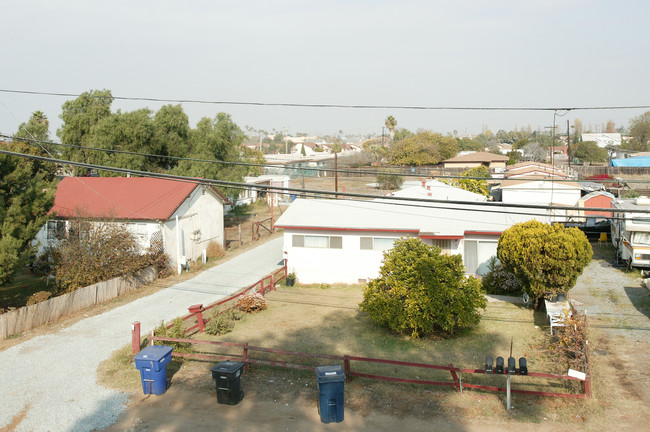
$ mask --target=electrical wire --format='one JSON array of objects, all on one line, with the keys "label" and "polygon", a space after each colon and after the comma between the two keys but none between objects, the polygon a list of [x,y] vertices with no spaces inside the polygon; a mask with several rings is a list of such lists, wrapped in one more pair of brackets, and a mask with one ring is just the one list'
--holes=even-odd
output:
[{"label": "electrical wire", "polygon": [[[117,100],[176,103],[183,103],[227,105],[262,106],[285,107],[316,108],[372,109],[429,110],[464,110],[487,111],[552,111],[601,110],[638,109],[649,109],[650,105],[609,106],[539,107],[497,107],[459,106],[429,106],[407,105],[377,105],[355,104],[326,104],[304,103],[265,102],[251,101],[235,101],[188,99],[176,99],[141,97],[112,96],[105,97]],[[70,93],[33,91],[9,89],[0,89],[0,92],[7,93],[50,96],[65,97],[79,97],[81,94]]]},{"label": "electrical wire", "polygon": [[[110,154],[122,154],[165,159],[170,160],[185,161],[226,165],[276,169],[280,168],[285,170],[326,172],[373,176],[382,175],[421,178],[425,177],[428,178],[478,180],[492,181],[517,180],[516,178],[510,179],[496,179],[492,177],[480,177],[455,175],[438,175],[432,174],[424,176],[420,174],[406,173],[397,173],[374,171],[337,169],[313,167],[298,167],[285,164],[259,164],[248,162],[225,161],[212,159],[188,158],[128,151],[124,150],[89,147],[43,140],[21,138],[8,134],[0,133],[0,136],[8,139],[13,140],[64,147],[103,152]],[[571,180],[556,178],[541,178],[534,181],[549,182],[566,182]],[[650,180],[621,180],[627,183],[650,183]],[[607,180],[588,180],[589,182],[598,183],[610,183],[614,180],[611,179]]]},{"label": "electrical wire", "polygon": [[[443,207],[451,210],[466,211],[473,211],[490,208],[494,213],[515,214],[512,209],[560,210],[593,211],[612,213],[621,212],[621,209],[566,206],[537,205],[533,204],[510,204],[494,202],[474,202],[451,200],[441,200],[421,198],[412,198],[389,196],[380,196],[365,194],[290,188],[267,185],[253,185],[244,183],[184,176],[135,170],[49,158],[40,156],[0,150],[0,154],[60,164],[140,176],[193,182],[199,184],[206,184],[228,188],[241,188],[263,190],[268,192],[285,193],[294,192],[329,196],[368,199],[373,199],[377,202],[400,202],[409,204],[416,203],[425,203],[434,208],[432,204],[455,205],[462,205],[467,207]],[[625,213],[648,213],[644,210],[626,209]],[[536,213],[534,214],[540,216],[547,216]]]}]

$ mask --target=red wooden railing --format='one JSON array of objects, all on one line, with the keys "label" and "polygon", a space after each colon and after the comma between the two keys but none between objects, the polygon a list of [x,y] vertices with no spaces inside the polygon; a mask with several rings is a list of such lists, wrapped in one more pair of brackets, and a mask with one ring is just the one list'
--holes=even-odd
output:
[{"label": "red wooden railing", "polygon": [[[180,353],[172,352],[172,356],[178,357],[212,361],[219,360],[231,360],[236,359],[251,364],[267,365],[292,369],[307,370],[314,370],[316,366],[273,360],[258,359],[250,356],[250,352],[262,352],[288,356],[332,360],[343,363],[345,373],[348,378],[356,377],[405,383],[453,387],[462,392],[463,389],[477,389],[489,391],[505,392],[507,388],[501,387],[463,383],[460,374],[486,374],[484,369],[461,369],[449,364],[448,366],[392,360],[353,356],[308,353],[253,346],[246,343],[227,342],[177,338],[157,337],[152,333],[148,341],[153,345],[155,341],[164,342],[175,342],[226,347],[233,347],[242,349],[242,355],[225,355],[198,353]],[[352,369],[351,362],[357,362],[387,364],[398,366],[449,371],[453,381],[435,381],[404,378],[358,372]],[[590,397],[590,379],[589,370],[587,370],[587,377],[584,383],[584,393],[566,393],[516,389],[511,389],[512,393],[524,394],[547,397],[578,398]],[[548,373],[530,372],[526,376],[534,378],[546,378],[562,380],[580,380],[572,376]],[[518,370],[515,375],[521,375]]]},{"label": "red wooden railing", "polygon": [[[230,296],[213,303],[205,307],[199,304],[188,307],[190,313],[182,318],[184,322],[195,318],[197,323],[184,330],[188,334],[192,334],[197,330],[203,333],[203,327],[209,321],[203,317],[203,313],[213,308],[224,304],[236,299],[240,296],[245,294],[251,291],[256,292],[264,296],[266,293],[275,289],[275,284],[286,278],[287,274],[286,262],[284,266],[273,272],[251,285],[245,288],[239,290]],[[166,328],[171,328],[175,324],[171,323]]]}]

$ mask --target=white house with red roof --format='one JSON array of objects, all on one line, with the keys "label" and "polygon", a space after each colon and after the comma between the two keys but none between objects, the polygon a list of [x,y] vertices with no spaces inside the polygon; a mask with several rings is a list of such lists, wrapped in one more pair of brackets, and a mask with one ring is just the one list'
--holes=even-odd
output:
[{"label": "white house with red roof", "polygon": [[209,242],[224,243],[224,205],[229,200],[212,186],[166,179],[131,177],[64,177],[58,185],[53,206],[49,213],[54,216],[38,233],[36,239],[39,243],[39,251],[52,244],[66,232],[69,220],[80,217],[96,223],[122,223],[135,235],[142,251],[157,241],[161,241],[165,252],[169,255],[174,265],[185,264],[187,260],[196,260],[201,257]]},{"label": "white house with red roof", "polygon": [[372,201],[301,199],[296,199],[277,221],[275,227],[284,229],[284,255],[289,271],[294,272],[301,283],[359,283],[378,276],[384,251],[392,247],[396,239],[403,237],[416,237],[427,243],[441,248],[442,253],[462,255],[467,274],[486,274],[489,259],[496,255],[497,243],[502,232],[514,224],[532,219],[550,223],[547,211],[509,208],[496,203],[474,202],[448,204],[382,199]]}]

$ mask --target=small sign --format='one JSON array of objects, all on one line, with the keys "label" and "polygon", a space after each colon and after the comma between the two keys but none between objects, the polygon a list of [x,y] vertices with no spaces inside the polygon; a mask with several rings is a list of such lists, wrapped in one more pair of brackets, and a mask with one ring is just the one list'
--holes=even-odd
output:
[{"label": "small sign", "polygon": [[570,376],[578,379],[584,381],[586,380],[586,374],[582,372],[571,369],[569,369],[568,372],[568,376]]}]

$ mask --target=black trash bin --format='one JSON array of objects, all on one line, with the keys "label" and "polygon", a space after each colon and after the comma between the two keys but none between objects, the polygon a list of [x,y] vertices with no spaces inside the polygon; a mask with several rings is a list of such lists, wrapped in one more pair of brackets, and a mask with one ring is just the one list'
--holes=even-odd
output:
[{"label": "black trash bin", "polygon": [[338,422],[342,422],[344,418],[344,382],[346,378],[342,368],[339,364],[334,366],[323,366],[315,368],[319,390],[319,411],[322,423]]},{"label": "black trash bin", "polygon": [[242,400],[244,393],[241,389],[241,376],[245,363],[233,361],[224,361],[217,364],[211,368],[212,376],[216,384],[217,401],[221,404],[236,405]]}]

